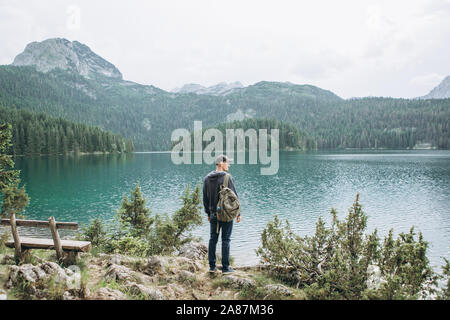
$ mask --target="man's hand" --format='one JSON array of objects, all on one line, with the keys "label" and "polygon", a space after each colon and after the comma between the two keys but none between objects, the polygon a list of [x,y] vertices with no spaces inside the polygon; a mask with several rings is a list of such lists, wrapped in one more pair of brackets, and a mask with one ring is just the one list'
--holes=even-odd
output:
[{"label": "man's hand", "polygon": [[210,222],[210,216],[208,216],[208,222]]},{"label": "man's hand", "polygon": [[241,216],[239,216],[241,215],[237,216],[236,221],[238,224],[241,220]]}]

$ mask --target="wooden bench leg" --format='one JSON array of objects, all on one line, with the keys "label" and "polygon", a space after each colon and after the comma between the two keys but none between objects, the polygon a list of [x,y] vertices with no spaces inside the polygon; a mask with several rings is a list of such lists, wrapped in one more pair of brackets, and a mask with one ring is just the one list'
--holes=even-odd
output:
[{"label": "wooden bench leg", "polygon": [[20,239],[19,234],[17,229],[15,213],[13,211],[10,216],[10,222],[12,234],[14,240],[15,252],[15,258],[16,264],[19,264],[23,259],[23,258]]},{"label": "wooden bench leg", "polygon": [[69,265],[74,265],[78,263],[79,257],[78,252],[76,251],[70,250],[72,251],[64,251],[64,257],[63,261],[64,265],[68,266]]},{"label": "wooden bench leg", "polygon": [[53,239],[58,261],[60,261],[64,259],[63,255],[63,251],[59,234],[56,227],[56,222],[53,216],[52,215],[49,219],[49,224]]}]

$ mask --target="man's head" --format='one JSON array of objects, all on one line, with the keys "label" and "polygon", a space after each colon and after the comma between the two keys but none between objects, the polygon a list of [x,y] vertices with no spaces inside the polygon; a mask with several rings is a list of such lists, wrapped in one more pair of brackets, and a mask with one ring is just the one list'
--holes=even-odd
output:
[{"label": "man's head", "polygon": [[216,170],[219,171],[228,171],[229,165],[233,160],[225,155],[223,154],[222,154],[215,158]]}]

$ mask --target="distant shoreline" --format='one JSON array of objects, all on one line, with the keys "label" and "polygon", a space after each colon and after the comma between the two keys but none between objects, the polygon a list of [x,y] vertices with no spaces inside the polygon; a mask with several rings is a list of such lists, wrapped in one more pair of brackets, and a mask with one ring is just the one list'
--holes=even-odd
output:
[{"label": "distant shoreline", "polygon": [[[10,156],[14,156],[14,157],[18,156],[22,157],[35,156],[47,156],[51,155],[60,156],[64,156],[93,155],[113,154],[126,154],[130,152],[100,152],[102,151],[89,152],[80,152],[76,153],[72,151],[73,152],[63,153],[44,153],[24,154],[9,154]],[[131,152],[131,153],[135,153],[133,152]]]},{"label": "distant shoreline", "polygon": [[[96,151],[94,152],[80,152],[76,153],[72,152],[66,153],[52,153],[48,154],[44,153],[36,154],[10,154],[10,156],[18,157],[41,156],[51,156],[53,155],[58,156],[91,155],[98,155],[115,154],[119,155],[124,154],[165,154],[173,152],[171,151],[145,151],[123,152],[106,152]],[[413,151],[417,150],[421,151],[426,150],[439,150],[441,151],[450,150],[450,149],[445,149],[434,147],[430,147],[422,148],[419,147],[415,148],[407,148],[403,149],[397,148],[392,149],[390,148],[350,148],[320,149],[312,150],[290,149],[285,149],[279,150],[285,152],[296,152],[300,151],[307,152],[335,151],[355,151],[359,150],[364,151],[364,150],[383,151]],[[199,152],[195,151],[184,151],[187,153],[203,153],[203,151]],[[240,152],[235,151],[236,154]],[[248,150],[244,151],[248,153]]]}]

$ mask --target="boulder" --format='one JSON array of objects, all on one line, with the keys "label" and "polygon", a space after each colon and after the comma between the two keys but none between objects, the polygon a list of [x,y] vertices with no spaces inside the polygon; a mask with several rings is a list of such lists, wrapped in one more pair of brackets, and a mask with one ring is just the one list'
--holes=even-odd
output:
[{"label": "boulder", "polygon": [[236,289],[240,289],[244,287],[255,287],[256,285],[255,281],[249,278],[235,276],[233,275],[227,275],[223,277],[228,280],[231,286]]},{"label": "boulder", "polygon": [[114,254],[109,257],[107,264],[110,265],[112,264],[130,266],[128,267],[134,266],[144,259],[135,258],[119,254]]},{"label": "boulder", "polygon": [[205,244],[198,242],[191,242],[182,246],[179,251],[179,256],[180,256],[195,260],[200,260],[204,259],[207,254],[208,250],[207,246]]},{"label": "boulder", "polygon": [[203,267],[199,260],[193,260],[189,258],[185,257],[179,257],[176,259],[176,263],[184,270],[187,270],[191,272],[196,272],[200,270]]},{"label": "boulder", "polygon": [[15,264],[15,260],[14,255],[11,255],[8,254],[4,255],[1,261],[1,264],[6,265],[8,265]]},{"label": "boulder", "polygon": [[22,284],[23,280],[29,284],[33,284],[39,281],[43,280],[47,280],[51,277],[54,277],[56,283],[63,283],[67,284],[68,278],[63,268],[62,268],[57,264],[53,262],[45,262],[41,264],[36,266],[30,264],[26,264],[19,266],[14,265],[10,266],[8,279],[5,285],[9,288],[13,287],[18,284]]},{"label": "boulder", "polygon": [[181,295],[185,293],[185,289],[181,286],[175,283],[172,283],[168,284],[168,287],[175,293],[179,295]]},{"label": "boulder", "polygon": [[64,292],[63,296],[63,300],[73,300],[77,299],[70,293],[72,292],[67,291],[65,292]]},{"label": "boulder", "polygon": [[136,295],[138,294],[142,294],[146,299],[151,300],[164,300],[165,298],[161,291],[157,289],[151,287],[147,287],[143,285],[135,283],[129,283],[125,285],[129,288],[129,289],[131,293]]},{"label": "boulder", "polygon": [[367,271],[369,275],[366,282],[368,289],[375,290],[379,289],[382,284],[387,282],[385,278],[382,275],[381,271],[379,267],[375,265],[369,265],[367,269]]},{"label": "boulder", "polygon": [[127,267],[120,265],[115,264],[111,264],[108,268],[104,276],[104,279],[108,281],[119,281],[134,280],[133,271]]},{"label": "boulder", "polygon": [[54,262],[45,262],[39,265],[42,270],[48,275],[55,277],[55,281],[58,283],[67,283],[69,279],[69,277],[74,275],[74,271],[70,269],[64,269]]},{"label": "boulder", "polygon": [[283,285],[279,284],[271,284],[264,286],[265,291],[270,295],[277,295],[286,296],[290,296],[292,295],[292,291],[287,287]]},{"label": "boulder", "polygon": [[102,287],[97,291],[97,295],[96,298],[100,300],[126,300],[127,298],[125,294],[118,290],[107,288],[109,287]]},{"label": "boulder", "polygon": [[189,271],[185,270],[181,270],[178,275],[178,280],[184,281],[185,280],[192,280],[196,278],[196,275],[193,273]]},{"label": "boulder", "polygon": [[147,261],[141,269],[141,271],[147,274],[152,276],[152,275],[165,273],[165,269],[163,261],[161,257],[155,256],[150,256]]}]

